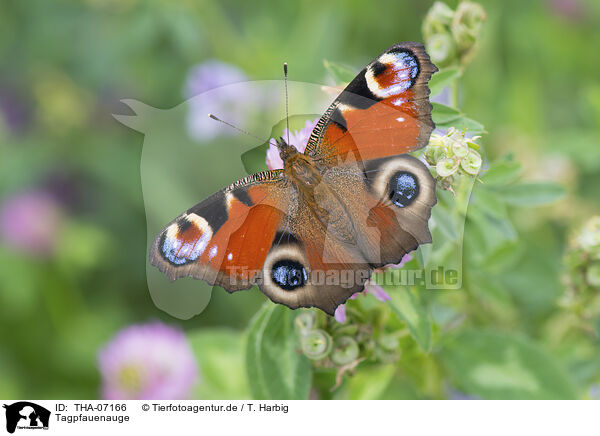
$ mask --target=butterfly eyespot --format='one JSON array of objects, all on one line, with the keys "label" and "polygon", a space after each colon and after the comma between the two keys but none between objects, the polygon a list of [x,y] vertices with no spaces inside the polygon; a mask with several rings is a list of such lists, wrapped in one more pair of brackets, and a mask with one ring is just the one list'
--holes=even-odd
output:
[{"label": "butterfly eyespot", "polygon": [[416,198],[418,197],[420,189],[417,177],[412,173],[405,171],[397,171],[391,178],[389,184],[389,198],[395,205],[402,208],[408,206],[413,203]]},{"label": "butterfly eyespot", "polygon": [[288,291],[292,291],[304,285],[308,279],[306,270],[301,263],[291,260],[279,260],[273,266],[271,276],[274,283],[284,290]]},{"label": "butterfly eyespot", "polygon": [[212,229],[205,218],[192,213],[180,218],[166,229],[161,236],[159,244],[159,249],[164,259],[168,261],[171,265],[180,266],[197,260],[204,252],[213,234]]}]

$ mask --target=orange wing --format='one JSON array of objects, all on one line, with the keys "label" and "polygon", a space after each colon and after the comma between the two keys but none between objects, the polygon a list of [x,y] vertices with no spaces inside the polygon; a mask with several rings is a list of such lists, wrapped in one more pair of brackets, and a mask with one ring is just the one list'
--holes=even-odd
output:
[{"label": "orange wing", "polygon": [[150,251],[150,262],[172,280],[187,276],[205,280],[210,284],[216,284],[230,291],[250,288],[259,274],[273,242],[277,230],[288,207],[287,187],[278,170],[259,173],[249,176],[218,192],[185,212],[166,226],[155,239]]},{"label": "orange wing", "polygon": [[362,161],[399,155],[425,147],[434,126],[431,116],[428,82],[431,76],[437,69],[431,62],[422,44],[409,42],[395,45],[386,50],[363,69],[332,104],[321,118],[311,135],[305,154],[330,166],[347,159]]}]

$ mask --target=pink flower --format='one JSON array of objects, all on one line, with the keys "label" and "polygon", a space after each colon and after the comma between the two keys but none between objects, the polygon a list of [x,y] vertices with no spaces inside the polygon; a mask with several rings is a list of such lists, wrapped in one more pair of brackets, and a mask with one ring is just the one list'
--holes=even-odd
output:
[{"label": "pink flower", "polygon": [[406,263],[410,262],[413,258],[412,253],[407,253],[409,254],[404,255],[401,260],[398,264],[388,264],[384,266],[381,270],[390,269],[399,269],[403,267]]},{"label": "pink flower", "polygon": [[345,304],[340,304],[336,309],[334,313],[334,317],[338,323],[344,324],[346,321],[346,309]]},{"label": "pink flower", "polygon": [[9,86],[0,88],[0,124],[4,124],[13,133],[18,133],[24,131],[30,121],[31,109],[20,95]]},{"label": "pink flower", "polygon": [[[289,139],[290,145],[293,145],[301,154],[305,151],[309,138],[318,121],[318,118],[311,122],[308,119],[305,123],[305,127],[298,131],[289,132]],[[276,144],[276,141],[273,137],[269,142],[269,148],[266,157],[266,163],[268,168],[272,170],[275,169],[283,169],[283,162],[280,157]],[[282,135],[283,139],[287,141],[288,135],[288,129],[284,129]]]},{"label": "pink flower", "polygon": [[186,98],[191,98],[197,95],[215,88],[221,87],[233,83],[244,82],[249,80],[245,73],[239,68],[216,59],[209,59],[191,68],[186,79],[184,87],[184,94]]},{"label": "pink flower", "polygon": [[367,294],[371,294],[380,301],[383,302],[391,300],[391,298],[383,288],[370,280],[365,284],[364,291]]},{"label": "pink flower", "polygon": [[184,333],[178,329],[159,322],[130,326],[118,333],[115,338],[100,351],[98,356],[99,368],[102,378],[102,397],[107,400],[128,399],[183,399],[187,398],[191,388],[198,377],[198,372],[196,359]]},{"label": "pink flower", "polygon": [[[357,298],[359,294],[365,295],[369,293],[383,303],[392,299],[387,292],[379,285],[378,285],[371,279],[365,283],[364,290],[358,293],[353,294],[349,299],[353,299]],[[374,271],[374,273],[383,271],[388,268],[395,269],[401,268],[414,257],[409,253],[404,256],[398,264],[388,264]],[[334,317],[339,323],[344,324],[347,318],[346,313],[345,303],[339,305],[334,313]]]},{"label": "pink flower", "polygon": [[569,20],[574,21],[580,21],[585,15],[585,4],[579,0],[548,0],[551,11],[560,16]]},{"label": "pink flower", "polygon": [[[254,103],[256,99],[250,93],[240,94],[242,87],[238,86],[226,86],[250,80],[243,71],[237,67],[215,59],[209,59],[191,68],[186,79],[184,87],[184,96],[188,99],[187,130],[191,137],[197,140],[207,142],[219,136],[238,134],[235,130],[226,127],[208,117],[207,113],[215,113],[237,126],[244,126],[249,108],[249,102]],[[220,88],[218,92],[212,95],[209,101],[203,98],[193,98],[215,88]]]},{"label": "pink flower", "polygon": [[36,256],[48,256],[54,251],[58,239],[62,215],[61,207],[51,195],[43,191],[33,190],[4,199],[0,205],[0,239],[5,243],[22,252]]}]

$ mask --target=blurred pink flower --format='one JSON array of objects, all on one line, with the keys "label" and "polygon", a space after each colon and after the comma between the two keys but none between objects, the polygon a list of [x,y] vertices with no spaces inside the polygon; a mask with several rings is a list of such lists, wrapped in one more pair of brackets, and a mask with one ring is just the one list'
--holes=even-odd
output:
[{"label": "blurred pink flower", "polygon": [[583,3],[579,0],[547,0],[551,11],[560,16],[568,20],[575,21],[580,21],[585,15],[586,11]]},{"label": "blurred pink flower", "polygon": [[346,309],[345,304],[340,304],[336,309],[334,313],[334,317],[338,323],[344,324],[346,321]]},{"label": "blurred pink flower", "polygon": [[376,284],[371,280],[365,284],[364,293],[372,295],[380,301],[383,302],[391,300],[390,296],[387,293],[381,286]]},{"label": "blurred pink flower", "polygon": [[0,239],[8,245],[22,252],[36,256],[47,256],[52,254],[58,240],[62,216],[62,209],[52,195],[40,190],[31,190],[4,199],[0,204]]},{"label": "blurred pink flower", "polygon": [[413,258],[412,253],[407,253],[409,254],[404,255],[401,260],[398,264],[388,264],[384,266],[381,270],[390,269],[399,269],[403,267],[406,263],[410,262]]},{"label": "blurred pink flower", "polygon": [[[334,318],[340,323],[345,323],[346,319],[346,309],[345,304],[340,304],[336,309],[334,313]],[[349,297],[349,300],[353,300],[357,298],[360,293],[361,295],[360,291],[359,293],[356,293]],[[365,284],[365,288],[366,290],[366,286]]]},{"label": "blurred pink flower", "polygon": [[[237,132],[209,118],[207,114],[212,113],[237,126],[244,126],[250,106],[255,104],[256,99],[250,93],[240,94],[243,88],[225,86],[250,80],[240,68],[212,58],[195,66],[189,71],[183,90],[184,96],[188,99],[189,111],[187,117],[187,129],[190,136],[197,140],[208,141],[220,135],[235,135]],[[199,95],[216,88],[220,88],[215,94],[211,94],[210,102],[205,98],[193,98]]]},{"label": "blurred pink flower", "polygon": [[26,105],[25,100],[19,93],[21,92],[14,90],[18,88],[10,86],[11,85],[0,88],[0,124],[5,124],[12,133],[19,133],[25,130],[30,120],[30,108]]},{"label": "blurred pink flower", "polygon": [[102,398],[107,400],[128,399],[183,399],[187,398],[193,385],[198,377],[198,372],[196,359],[184,333],[178,329],[159,322],[130,326],[118,333],[115,338],[100,351],[98,357],[99,367],[102,378]]},{"label": "blurred pink flower", "polygon": [[[358,293],[353,294],[349,299],[355,299],[360,294],[366,295],[367,294],[371,294],[381,302],[385,302],[391,300],[391,298],[387,292],[379,285],[374,282],[371,279],[365,283],[364,290]],[[409,253],[404,256],[398,264],[388,264],[381,268],[375,270],[374,273],[383,271],[388,268],[395,269],[401,268],[414,257]],[[346,313],[345,303],[339,305],[334,313],[334,317],[339,323],[344,324],[347,318]]]},{"label": "blurred pink flower", "polygon": [[196,65],[190,69],[184,87],[184,94],[185,98],[191,98],[212,89],[238,82],[243,82],[248,80],[247,76],[240,68],[215,59],[210,59]]},{"label": "blurred pink flower", "polygon": [[[317,123],[319,118],[318,118],[313,121],[307,120],[304,127],[300,131],[289,132],[289,139],[290,145],[293,145],[301,154],[305,151],[309,138],[313,130]],[[269,148],[266,157],[266,163],[268,168],[272,170],[275,169],[283,169],[283,162],[280,157],[279,152],[276,146],[276,141],[273,137],[269,142]],[[282,135],[283,139],[287,141],[288,129],[284,129]]]}]

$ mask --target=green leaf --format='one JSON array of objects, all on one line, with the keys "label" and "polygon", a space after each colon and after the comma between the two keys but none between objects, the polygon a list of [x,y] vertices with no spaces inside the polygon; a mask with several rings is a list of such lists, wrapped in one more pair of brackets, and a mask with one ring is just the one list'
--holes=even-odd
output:
[{"label": "green leaf", "polygon": [[380,399],[385,392],[392,379],[395,372],[395,366],[390,364],[385,365],[371,365],[364,368],[359,367],[356,373],[351,376],[337,393],[336,391],[335,399],[370,400]]},{"label": "green leaf", "polygon": [[547,314],[555,307],[560,296],[564,294],[564,285],[561,281],[562,270],[561,259],[563,252],[561,239],[558,235],[554,235],[555,229],[549,224],[545,224],[536,229],[531,229],[520,236],[518,243],[521,252],[514,267],[510,269],[510,273],[500,275],[500,281],[512,295],[519,307],[523,316],[529,320],[536,319],[536,315]]},{"label": "green leaf", "polygon": [[477,135],[485,132],[484,126],[480,123],[474,120],[463,115],[461,117],[451,123],[457,130],[462,131],[464,130],[473,135]]},{"label": "green leaf", "polygon": [[467,117],[458,110],[452,107],[440,103],[432,102],[433,107],[432,118],[435,123],[437,128],[441,128],[446,129],[450,127],[454,127],[460,131],[465,130],[472,134],[479,134],[485,132],[484,126],[480,123]]},{"label": "green leaf", "polygon": [[507,204],[518,206],[537,206],[550,204],[565,196],[565,188],[560,185],[553,183],[533,182],[535,183],[526,183],[510,186],[499,190],[501,200]]},{"label": "green leaf", "polygon": [[474,200],[469,212],[470,214],[469,219],[476,221],[481,230],[485,235],[485,239],[489,241],[495,236],[512,241],[517,240],[517,233],[509,217],[506,204],[499,197],[495,191],[479,187],[475,191]]},{"label": "green leaf", "polygon": [[515,181],[519,176],[521,172],[521,167],[520,163],[510,160],[504,160],[493,162],[481,177],[486,186],[496,186],[509,184]]},{"label": "green leaf", "polygon": [[201,399],[246,399],[250,398],[244,367],[243,344],[242,335],[235,331],[227,329],[203,329],[188,334],[188,338],[194,351],[200,367],[200,381],[194,391],[194,398]]},{"label": "green leaf", "polygon": [[432,249],[430,244],[426,244],[418,247],[415,254],[417,261],[422,268],[425,268],[428,264],[431,257]]},{"label": "green leaf", "polygon": [[356,77],[357,73],[355,70],[347,66],[330,61],[324,60],[324,65],[326,69],[333,79],[336,85],[346,85]]},{"label": "green leaf", "polygon": [[246,347],[246,368],[251,394],[256,399],[268,400],[282,399],[307,399],[310,390],[312,371],[311,366],[307,358],[298,351],[297,339],[293,326],[295,315],[291,310],[283,306],[266,303],[250,322]]},{"label": "green leaf", "polygon": [[472,210],[486,217],[491,216],[502,219],[509,219],[506,203],[502,202],[498,193],[492,189],[488,189],[487,185],[483,184],[484,185],[479,184],[473,190],[473,200],[469,206],[469,214]]},{"label": "green leaf", "polygon": [[457,388],[468,394],[478,396],[484,399],[574,399],[576,395],[573,385],[567,374],[550,354],[530,339],[512,334],[488,331],[463,331],[453,336],[446,342],[441,350],[441,359]]},{"label": "green leaf", "polygon": [[505,325],[509,325],[517,323],[521,315],[518,310],[517,305],[515,305],[510,293],[501,283],[498,276],[487,271],[474,269],[471,277],[469,281],[469,291],[472,296],[470,297],[477,301],[479,305],[485,308],[485,312],[481,314],[485,316],[489,323],[494,323],[499,322]]},{"label": "green leaf", "polygon": [[495,269],[501,267],[501,265],[487,263],[489,259],[501,252],[508,254],[506,248],[515,244],[518,238],[517,232],[509,218],[506,205],[499,200],[498,196],[494,191],[478,186],[473,195],[474,200],[471,204],[469,210],[468,221],[470,228],[466,233],[465,244],[473,248],[469,252],[472,257],[471,262],[480,265],[484,265],[488,268]]},{"label": "green leaf", "polygon": [[401,320],[405,322],[412,337],[425,352],[430,352],[432,343],[432,328],[429,314],[422,305],[417,297],[409,287],[396,287],[394,288],[386,287],[386,291],[390,295],[391,299],[389,303],[392,310]]},{"label": "green leaf", "polygon": [[457,79],[461,76],[461,72],[459,68],[455,67],[446,68],[439,71],[433,75],[429,82],[429,87],[431,91],[431,96],[438,95],[447,86],[453,81]]},{"label": "green leaf", "polygon": [[433,102],[432,104],[433,108],[432,117],[437,126],[438,127],[451,124],[451,122],[456,120],[461,117],[461,113],[456,109],[446,105],[439,103]]},{"label": "green leaf", "polygon": [[438,206],[432,209],[432,215],[434,224],[435,222],[435,227],[440,229],[440,230],[444,235],[447,238],[452,241],[456,241],[459,237],[456,224],[450,212],[446,208],[439,204]]}]

